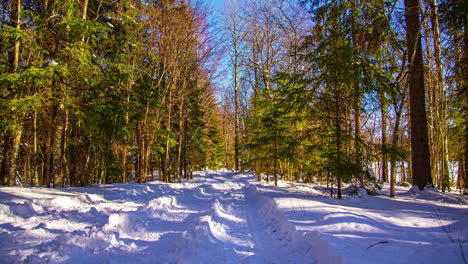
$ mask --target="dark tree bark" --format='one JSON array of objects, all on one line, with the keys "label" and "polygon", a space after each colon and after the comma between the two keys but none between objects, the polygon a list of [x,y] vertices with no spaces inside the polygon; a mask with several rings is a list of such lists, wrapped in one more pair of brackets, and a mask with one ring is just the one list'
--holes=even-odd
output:
[{"label": "dark tree bark", "polygon": [[52,188],[55,180],[54,177],[54,152],[56,144],[56,139],[55,135],[56,131],[56,126],[58,110],[59,106],[58,103],[54,103],[49,106],[49,108],[46,128],[47,132],[45,146],[45,157],[44,174],[43,172],[44,178],[43,182],[46,187]]},{"label": "dark tree bark", "polygon": [[3,140],[3,158],[1,166],[0,174],[1,176],[1,180],[0,184],[3,185],[8,185],[9,183],[10,160],[10,153],[12,142],[11,137],[8,132],[4,137]]},{"label": "dark tree bark", "polygon": [[[465,114],[468,113],[468,55],[468,1],[465,0],[462,6],[462,10],[464,10],[464,53],[462,62],[463,80],[464,78],[463,92],[466,101],[465,104]],[[464,193],[468,195],[468,117],[465,120],[465,134],[464,157],[465,155],[464,162],[465,166],[464,167]]]},{"label": "dark tree bark", "polygon": [[337,179],[337,198],[342,200],[341,184],[342,162],[341,152],[342,138],[341,118],[340,116],[341,112],[340,103],[341,103],[339,90],[337,88],[337,91],[335,91],[335,107],[336,113],[335,111],[336,117],[335,115],[336,121],[335,119],[336,125],[336,152],[337,150],[336,157],[336,166],[335,170]]},{"label": "dark tree bark", "polygon": [[432,181],[430,163],[430,155],[428,141],[428,136],[427,119],[425,105],[425,86],[421,39],[420,31],[419,4],[419,0],[404,0],[407,37],[407,45],[410,65],[409,74],[410,113],[411,137],[411,152],[413,179],[413,184],[418,186],[422,189],[429,184],[432,185]]},{"label": "dark tree bark", "polygon": [[277,168],[277,137],[277,133],[275,130],[274,141],[274,178],[275,186],[278,186]]},{"label": "dark tree bark", "polygon": [[384,94],[382,92],[381,98],[382,102],[381,103],[381,115],[382,121],[381,119],[382,129],[382,163],[381,180],[384,182],[388,182],[388,171],[387,167],[388,163],[387,154],[387,104],[385,101],[386,99]]}]

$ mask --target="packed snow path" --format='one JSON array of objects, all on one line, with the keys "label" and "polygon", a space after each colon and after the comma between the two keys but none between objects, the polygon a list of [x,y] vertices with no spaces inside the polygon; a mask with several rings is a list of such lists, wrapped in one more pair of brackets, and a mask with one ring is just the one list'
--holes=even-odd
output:
[{"label": "packed snow path", "polygon": [[198,172],[192,181],[181,183],[167,184],[161,183],[96,185],[86,188],[47,189],[43,188],[0,188],[0,263],[360,263],[465,263],[468,256],[468,204],[466,199],[455,194],[445,194],[433,191],[420,192],[403,188],[397,189],[397,198],[391,199],[386,196],[370,197],[361,193],[361,197],[349,197],[340,201],[326,196],[324,186],[280,182],[281,187],[275,187],[270,184],[257,183],[255,175],[241,175],[231,172]]}]

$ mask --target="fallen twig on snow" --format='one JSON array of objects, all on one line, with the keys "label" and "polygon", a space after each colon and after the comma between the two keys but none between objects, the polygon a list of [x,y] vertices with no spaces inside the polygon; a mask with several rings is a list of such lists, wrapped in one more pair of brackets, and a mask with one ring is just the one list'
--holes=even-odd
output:
[{"label": "fallen twig on snow", "polygon": [[390,242],[388,241],[382,241],[375,243],[371,245],[366,249],[368,249],[377,245],[382,244],[386,244]]}]

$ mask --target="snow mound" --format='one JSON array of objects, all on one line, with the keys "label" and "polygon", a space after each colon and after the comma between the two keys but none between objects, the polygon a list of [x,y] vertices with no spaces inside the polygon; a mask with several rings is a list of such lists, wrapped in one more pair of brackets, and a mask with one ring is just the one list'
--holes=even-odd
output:
[{"label": "snow mound", "polygon": [[368,194],[367,190],[363,188],[359,188],[358,191],[358,196],[361,197],[367,197],[368,195]]},{"label": "snow mound", "polygon": [[353,185],[349,185],[349,186],[343,189],[343,194],[346,194],[352,196],[357,196],[361,198],[364,198],[368,196],[368,194],[367,190],[363,188],[359,188]]},{"label": "snow mound", "polygon": [[0,215],[4,216],[11,219],[18,218],[28,219],[36,215],[36,214],[40,214],[44,212],[41,206],[34,205],[25,201],[22,202],[11,202],[4,204],[0,204]]},{"label": "snow mound", "polygon": [[102,230],[109,233],[114,232],[122,233],[124,234],[128,234],[134,231],[134,222],[132,218],[131,220],[131,215],[127,213],[115,213],[110,215],[109,214],[109,218],[107,224],[103,226]]},{"label": "snow mound", "polygon": [[411,196],[415,198],[430,201],[435,201],[445,203],[467,205],[468,203],[467,199],[463,196],[457,194],[440,192],[437,188],[427,187],[423,190],[420,190],[418,186],[412,186],[406,193],[402,194],[406,196]]}]

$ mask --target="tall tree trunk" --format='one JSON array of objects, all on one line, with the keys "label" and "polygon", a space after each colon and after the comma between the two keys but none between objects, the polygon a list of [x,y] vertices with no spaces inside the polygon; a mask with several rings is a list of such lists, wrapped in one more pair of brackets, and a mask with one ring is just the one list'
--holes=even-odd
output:
[{"label": "tall tree trunk", "polygon": [[39,185],[39,179],[38,164],[39,160],[38,158],[37,129],[37,111],[34,112],[33,129],[33,155],[32,160],[33,166],[33,184],[31,185]]},{"label": "tall tree trunk", "polygon": [[428,141],[428,133],[426,112],[425,105],[425,89],[424,70],[420,30],[419,7],[419,0],[405,0],[405,15],[407,35],[407,45],[410,65],[409,82],[410,106],[411,144],[412,169],[413,177],[413,184],[417,185],[421,189],[428,185],[432,185],[432,181],[430,163],[430,157]]},{"label": "tall tree trunk", "polygon": [[180,184],[182,181],[183,166],[182,165],[182,154],[183,136],[185,131],[183,125],[184,125],[183,115],[183,107],[184,107],[183,103],[181,103],[179,112],[179,141],[177,153],[177,168],[178,166],[177,174],[178,172],[177,179]]},{"label": "tall tree trunk", "polygon": [[189,133],[188,126],[189,126],[188,122],[188,118],[187,113],[184,117],[184,177],[185,179],[189,179],[189,148]]},{"label": "tall tree trunk", "polygon": [[355,83],[354,88],[355,89],[354,94],[354,102],[353,106],[354,114],[354,134],[355,154],[354,152],[355,158],[355,165],[358,166],[359,171],[358,171],[356,176],[360,181],[362,185],[363,183],[362,170],[363,170],[362,165],[362,158],[361,142],[360,144],[361,139],[361,135],[360,131],[361,121],[360,114],[361,116],[360,105],[361,107],[360,101],[361,99],[359,83]]},{"label": "tall tree trunk", "polygon": [[172,87],[169,87],[168,102],[167,106],[168,110],[167,122],[166,124],[167,136],[165,146],[164,165],[163,163],[164,169],[164,182],[168,183],[171,181],[170,164],[170,133],[172,125]]},{"label": "tall tree trunk", "polygon": [[3,184],[10,186],[15,186],[16,182],[16,178],[17,158],[19,151],[22,133],[22,127],[19,127],[8,133],[9,134],[8,138],[9,142],[8,148],[5,148],[10,151],[4,158],[4,163],[6,160],[5,166],[4,164],[5,172],[4,170],[5,175],[3,180]]},{"label": "tall tree trunk", "polygon": [[227,121],[227,106],[226,103],[223,107],[223,126],[224,148],[224,166],[227,170],[229,167],[229,161],[228,140]]},{"label": "tall tree trunk", "polygon": [[142,162],[143,157],[142,140],[141,125],[138,121],[136,134],[137,140],[137,148],[136,167],[135,172],[136,170],[136,178],[138,183],[142,182],[141,181],[142,175],[143,160]]},{"label": "tall tree trunk", "polygon": [[[359,82],[359,76],[360,72],[358,70],[353,78],[357,78],[353,82],[353,101],[354,123],[354,151],[355,159],[354,161],[359,170],[357,173],[356,177],[360,182],[363,186],[363,182],[362,171],[363,171],[362,164],[362,153],[360,140],[361,136],[360,130],[361,122],[361,113],[360,109],[361,105],[361,90]],[[354,48],[358,48],[358,42],[356,25],[357,9],[356,2],[351,0],[352,32],[352,41]]]},{"label": "tall tree trunk", "polygon": [[403,101],[399,102],[395,100],[394,104],[393,104],[395,111],[396,118],[395,123],[393,130],[392,141],[392,151],[390,155],[390,197],[395,197],[395,192],[396,170],[396,154],[395,152],[398,146],[399,138],[400,123],[403,110]]},{"label": "tall tree trunk", "polygon": [[[121,155],[120,166],[122,171],[121,174],[122,182],[127,182],[127,164],[128,146],[129,138],[126,134],[124,138],[124,143],[122,148],[121,151]],[[126,90],[125,109],[125,128],[129,128],[128,127],[130,121],[129,119],[130,105],[130,98],[131,94],[132,84],[134,81],[134,77],[133,72],[132,72],[127,80]],[[135,68],[136,60],[136,56],[133,56],[132,61],[132,68]]]},{"label": "tall tree trunk", "polygon": [[401,166],[400,166],[402,174],[402,180],[403,182],[407,182],[406,169],[405,165],[405,161],[403,161],[405,160],[401,161]]},{"label": "tall tree trunk", "polygon": [[[15,8],[12,14],[12,19],[17,30],[21,30],[21,14],[22,0],[16,0],[15,4]],[[12,66],[12,71],[15,73],[19,65],[20,51],[20,40],[18,36],[15,40],[14,45],[13,57]]]},{"label": "tall tree trunk", "polygon": [[57,115],[59,106],[58,103],[52,103],[49,107],[47,115],[48,115],[46,131],[47,131],[45,146],[45,154],[44,179],[43,181],[45,186],[49,188],[53,187],[54,179],[54,148],[56,144],[56,136],[55,138]]},{"label": "tall tree trunk", "polygon": [[144,122],[139,121],[137,125],[137,163],[136,170],[137,182],[139,183],[143,183],[146,181],[147,173],[147,158],[146,147],[147,149],[145,138],[145,130],[144,126],[145,126]]},{"label": "tall tree trunk", "polygon": [[239,126],[239,95],[238,74],[238,52],[236,49],[235,53],[234,64],[234,89],[235,111],[235,121],[234,119],[235,127],[234,149],[235,161],[235,170],[238,171],[240,167],[239,162],[239,136],[240,138],[239,131],[240,133]]},{"label": "tall tree trunk", "polygon": [[58,152],[57,158],[55,162],[56,163],[55,168],[56,168],[54,174],[56,175],[54,183],[54,187],[62,187],[64,183],[64,179],[66,175],[65,161],[66,137],[67,131],[67,127],[68,123],[66,109],[65,111],[60,104],[58,111],[57,125],[55,130],[54,141],[54,145],[52,148],[53,151]]},{"label": "tall tree trunk", "polygon": [[274,141],[274,178],[275,186],[278,186],[277,168],[277,133],[275,130]]},{"label": "tall tree trunk", "polygon": [[240,153],[239,148],[240,135],[239,122],[240,121],[239,116],[239,71],[240,41],[240,28],[238,13],[239,9],[238,2],[232,2],[232,6],[230,11],[228,24],[230,31],[230,40],[232,47],[232,54],[231,56],[233,68],[233,75],[232,77],[234,93],[234,134],[234,162],[235,170],[240,170],[240,164],[239,157]]},{"label": "tall tree trunk", "polygon": [[337,187],[338,199],[342,199],[341,184],[342,163],[341,158],[342,160],[341,153],[341,148],[342,132],[340,116],[341,115],[340,100],[340,95],[338,90],[336,91],[335,92],[335,112],[336,118],[335,122],[336,128],[336,152],[337,150],[336,159],[336,167],[335,172],[337,179]]},{"label": "tall tree trunk", "polygon": [[464,190],[464,175],[465,171],[464,166],[464,162],[463,160],[459,160],[458,163],[458,170],[457,187],[459,188],[461,196],[463,194]]},{"label": "tall tree trunk", "polygon": [[446,96],[447,97],[444,87],[443,70],[441,50],[441,44],[439,26],[439,16],[437,8],[437,0],[431,0],[430,4],[431,6],[431,21],[434,40],[433,40],[436,65],[436,93],[437,97],[436,104],[437,109],[436,110],[437,115],[436,126],[437,136],[440,154],[439,157],[432,159],[438,163],[440,159],[441,169],[441,182],[443,187],[442,189],[444,192],[446,188],[450,189],[449,178],[449,173],[448,144],[448,127],[447,114],[448,108]]},{"label": "tall tree trunk", "polygon": [[[461,5],[462,10],[464,10],[464,47],[462,63],[463,85],[462,92],[465,99],[465,107],[464,111],[466,115],[468,112],[468,1],[465,0]],[[464,157],[464,194],[468,195],[468,116],[465,115],[465,134]]]},{"label": "tall tree trunk", "polygon": [[12,143],[12,139],[10,133],[6,133],[3,138],[3,156],[2,165],[0,173],[1,177],[1,184],[3,185],[7,185],[9,184],[9,180],[10,162],[11,162],[10,155]]},{"label": "tall tree trunk", "polygon": [[381,178],[383,182],[388,182],[388,172],[387,165],[388,167],[387,150],[387,104],[385,96],[382,91],[380,96],[381,98],[381,117],[382,141],[382,145],[381,149],[382,153],[382,165]]}]

